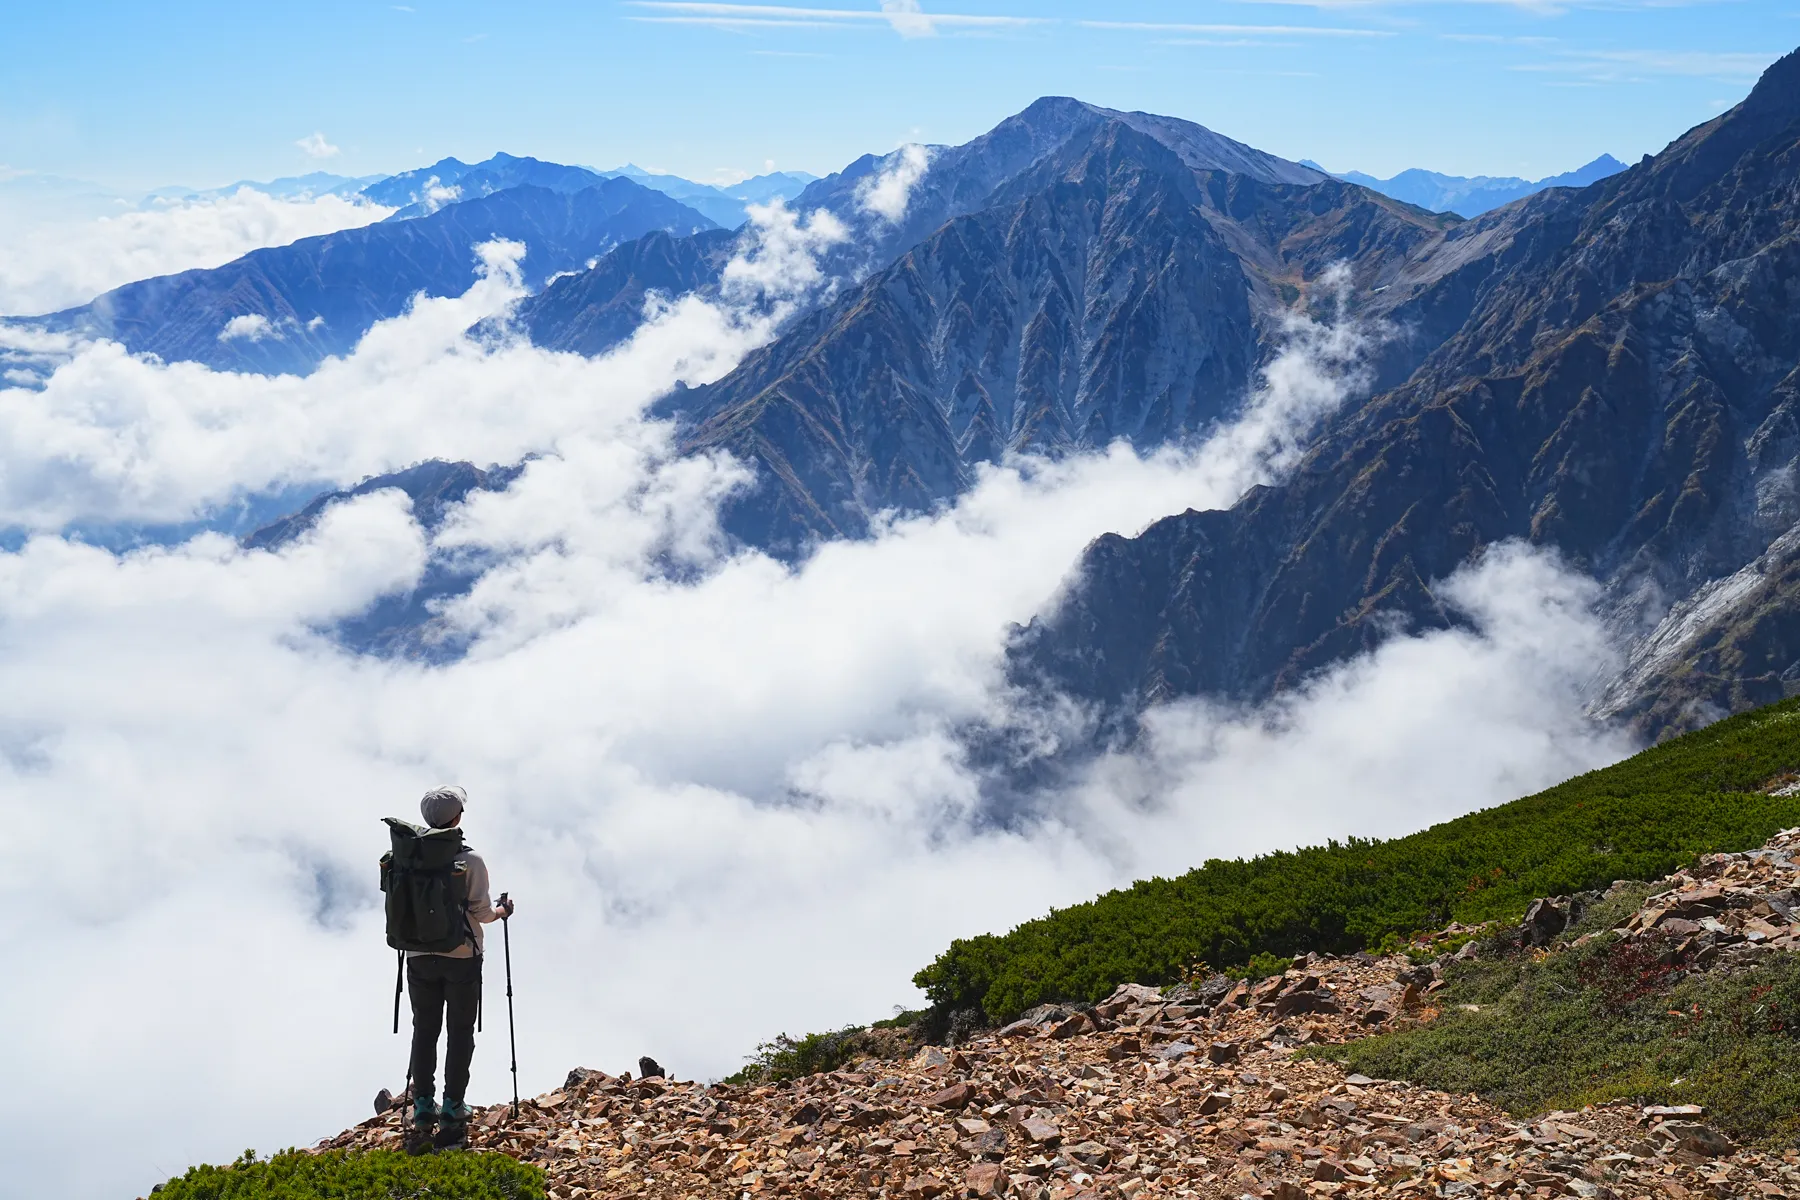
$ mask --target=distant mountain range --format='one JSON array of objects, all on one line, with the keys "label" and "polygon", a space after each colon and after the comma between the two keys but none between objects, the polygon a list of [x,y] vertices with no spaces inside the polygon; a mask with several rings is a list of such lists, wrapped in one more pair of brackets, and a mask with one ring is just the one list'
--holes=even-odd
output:
[{"label": "distant mountain range", "polygon": [[218,369],[272,373],[309,371],[326,356],[347,353],[376,321],[400,314],[415,294],[455,295],[467,290],[476,277],[475,245],[500,237],[527,245],[522,266],[526,283],[536,289],[552,276],[580,268],[622,243],[656,230],[689,235],[716,228],[706,217],[661,193],[617,177],[569,193],[533,185],[511,187],[408,220],[385,222],[255,251],[216,269],[189,271],[125,285],[83,306],[34,320],[39,326],[117,340],[134,352],[203,363]]},{"label": "distant mountain range", "polygon": [[1655,733],[1691,727],[1800,690],[1800,293],[1789,282],[1800,275],[1800,51],[1772,65],[1745,101],[1636,166],[1580,190],[1550,190],[1456,227],[1404,269],[1387,294],[1445,335],[1408,379],[1336,421],[1283,485],[1255,490],[1230,510],[1173,515],[1135,538],[1103,537],[1087,550],[1063,605],[1026,629],[1013,649],[1014,677],[1027,685],[1071,693],[1117,715],[1186,695],[1261,700],[1404,629],[1444,628],[1453,621],[1435,585],[1490,545],[1513,537],[1552,550],[1605,585],[1605,612],[1634,649],[1626,669],[1602,688],[1595,708]]},{"label": "distant mountain range", "polygon": [[651,172],[629,165],[608,172],[500,153],[479,164],[467,164],[453,158],[381,179],[362,189],[362,195],[373,202],[398,209],[392,219],[405,219],[433,212],[447,203],[475,199],[514,187],[533,186],[561,192],[577,192],[611,178],[624,178],[678,200],[723,228],[738,228],[748,219],[746,205],[796,197],[816,177],[803,173],[774,173],[747,180],[728,189],[698,183],[671,175]]},{"label": "distant mountain range", "polygon": [[[1350,312],[1395,331],[1375,365],[1373,396],[1328,420],[1292,477],[1221,511],[1175,514],[1136,537],[1103,537],[1086,551],[1060,605],[1017,633],[1008,658],[1014,684],[1083,701],[1113,735],[1127,736],[1145,707],[1186,696],[1261,701],[1406,629],[1442,628],[1458,620],[1434,589],[1487,547],[1514,537],[1551,550],[1603,583],[1607,617],[1634,648],[1627,668],[1597,691],[1596,709],[1664,732],[1800,690],[1800,298],[1785,283],[1800,274],[1800,55],[1773,65],[1745,102],[1627,170],[1607,158],[1469,220],[1372,187],[1266,154],[1191,123],[1047,97],[963,146],[933,147],[903,211],[870,213],[867,189],[897,158],[869,155],[806,187],[791,203],[838,213],[857,234],[825,257],[836,288],[723,379],[664,399],[687,452],[729,451],[755,468],[760,482],[724,513],[727,529],[746,542],[795,558],[823,539],[862,536],[882,510],[924,511],[963,492],[980,465],[1022,450],[1054,455],[1126,438],[1142,448],[1197,439],[1236,411],[1281,343],[1286,314],[1305,308],[1335,264],[1349,265]],[[224,268],[135,284],[53,320],[164,354],[250,369],[303,369],[418,291],[458,292],[473,276],[469,246],[488,236],[517,236],[533,247],[519,319],[541,345],[596,354],[637,327],[645,294],[714,289],[736,236],[664,190],[582,169],[502,155],[473,167],[450,159],[363,189],[417,215],[249,256]],[[427,654],[428,598],[463,585],[450,570],[343,631],[348,643],[389,653]],[[451,463],[390,480],[433,504],[507,477]],[[220,339],[226,321],[257,315],[279,337]],[[288,537],[312,518],[303,512],[266,537]]]},{"label": "distant mountain range", "polygon": [[[1085,555],[1063,604],[1022,632],[1011,654],[1014,682],[1091,702],[1121,731],[1146,706],[1189,695],[1263,700],[1405,628],[1439,628],[1455,619],[1433,588],[1488,545],[1518,537],[1552,549],[1605,583],[1609,617],[1626,638],[1664,620],[1596,703],[1652,732],[1684,728],[1800,689],[1800,303],[1782,282],[1799,272],[1800,59],[1773,66],[1746,102],[1635,167],[1561,182],[1467,222],[1254,151],[1195,126],[1046,99],[965,146],[938,149],[898,227],[873,237],[862,279],[716,383],[666,400],[693,452],[723,447],[758,466],[762,484],[726,515],[737,536],[788,555],[818,539],[859,535],[879,509],[923,510],[967,487],[973,466],[1019,448],[1056,452],[1126,435],[1142,447],[1191,437],[1233,410],[1274,345],[1278,313],[1301,303],[1331,262],[1351,264],[1354,311],[1400,330],[1378,366],[1375,396],[1332,421],[1288,484],[1254,491],[1232,510],[1175,515],[1136,538],[1105,537]],[[719,248],[653,237],[533,297],[534,332],[552,345],[600,344],[629,330],[620,299],[656,287],[708,286]],[[796,203],[841,208],[880,164],[871,157],[811,186]]]},{"label": "distant mountain range", "polygon": [[[800,192],[814,176],[782,172],[744,181],[732,193],[632,167],[611,174],[504,153],[474,165],[452,158],[393,176],[356,179],[322,173],[201,192],[162,188],[148,202],[207,200],[245,188],[296,199],[319,195],[357,196],[395,210],[379,227],[354,229],[253,252],[221,267],[130,283],[75,309],[28,320],[32,324],[117,339],[130,349],[229,370],[307,372],[326,356],[348,352],[375,321],[398,315],[416,292],[439,297],[463,292],[474,278],[473,244],[499,237],[526,242],[525,281],[534,291],[558,276],[581,270],[614,248],[650,233],[683,237],[714,230],[707,278],[716,278],[734,239],[729,230],[675,195],[693,195],[735,226],[745,220],[745,206]],[[644,289],[624,284],[598,306],[612,305],[610,317],[569,315],[571,344],[592,352],[628,334],[640,319]],[[602,272],[552,299],[541,320],[554,320],[565,295],[581,293],[583,306]],[[652,285],[666,290],[686,280],[663,273]],[[61,180],[53,194],[73,186]]]},{"label": "distant mountain range", "polygon": [[1564,174],[1533,181],[1512,177],[1466,177],[1452,176],[1415,168],[1384,180],[1356,171],[1337,173],[1337,177],[1372,189],[1390,197],[1434,211],[1451,212],[1469,218],[1551,187],[1583,187],[1626,169],[1626,165],[1609,155],[1602,155],[1586,165]]},{"label": "distant mountain range", "polygon": [[724,228],[735,229],[747,221],[746,205],[765,204],[774,199],[792,200],[819,177],[803,172],[774,172],[747,179],[737,184],[716,186],[698,183],[673,175],[648,171],[630,164],[598,174],[610,177],[624,177],[673,197],[704,214]]},{"label": "distant mountain range", "polygon": [[268,181],[243,180],[221,187],[209,189],[194,189],[176,186],[160,187],[146,194],[145,200],[153,202],[203,201],[229,196],[245,189],[284,199],[302,200],[326,196],[351,197],[387,177],[379,175],[347,177],[324,172],[312,172],[301,176],[284,177]]},{"label": "distant mountain range", "polygon": [[96,183],[37,172],[0,170],[0,216],[33,222],[83,220],[181,203],[213,201],[246,190],[288,200],[359,196],[386,207],[402,209],[401,219],[428,214],[447,202],[479,198],[507,188],[526,185],[567,192],[581,191],[605,179],[622,177],[679,200],[724,228],[737,228],[747,219],[746,205],[793,198],[818,178],[806,172],[773,172],[730,185],[709,185],[630,165],[610,170],[557,164],[501,153],[482,163],[467,164],[453,158],[395,175],[344,176],[321,171],[263,181],[245,179],[220,187],[161,186],[144,193],[123,191]]},{"label": "distant mountain range", "polygon": [[151,210],[185,202],[216,200],[246,189],[284,199],[303,200],[329,195],[351,197],[383,176],[347,177],[321,172],[266,181],[242,180],[224,187],[201,189],[174,185],[157,188],[147,193],[125,192],[96,183],[35,172],[0,172],[0,217],[32,226],[91,220],[139,210]]}]

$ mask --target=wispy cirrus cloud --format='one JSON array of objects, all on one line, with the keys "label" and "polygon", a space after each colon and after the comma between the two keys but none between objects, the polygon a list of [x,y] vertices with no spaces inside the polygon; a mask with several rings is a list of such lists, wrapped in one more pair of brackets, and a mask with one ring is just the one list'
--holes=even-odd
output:
[{"label": "wispy cirrus cloud", "polygon": [[1754,83],[1768,66],[1781,56],[1778,52],[1723,52],[1633,49],[1629,50],[1563,50],[1547,61],[1510,65],[1509,70],[1567,76],[1586,83],[1626,83],[1661,77],[1703,78],[1732,83]]},{"label": "wispy cirrus cloud", "polygon": [[1306,36],[1340,38],[1382,38],[1394,36],[1393,31],[1355,28],[1280,25],[1208,24],[1085,20],[1077,23],[1082,27],[1089,28],[1176,34],[1258,36]]},{"label": "wispy cirrus cloud", "polygon": [[774,28],[849,28],[885,25],[905,38],[931,37],[946,32],[1001,31],[1045,23],[1041,18],[925,12],[918,0],[881,0],[879,9],[839,9],[802,6],[710,2],[695,0],[627,0],[629,7],[650,11],[627,18],[638,22],[703,26],[737,32]]},{"label": "wispy cirrus cloud", "polygon": [[1336,11],[1360,11],[1397,8],[1507,8],[1540,15],[1553,16],[1576,10],[1632,12],[1656,9],[1685,8],[1731,2],[1729,0],[1241,0],[1245,3],[1273,4]]},{"label": "wispy cirrus cloud", "polygon": [[1509,45],[1542,47],[1557,44],[1560,39],[1548,36],[1508,35],[1473,33],[1445,33],[1438,35],[1444,40],[1462,43],[1490,45]]}]

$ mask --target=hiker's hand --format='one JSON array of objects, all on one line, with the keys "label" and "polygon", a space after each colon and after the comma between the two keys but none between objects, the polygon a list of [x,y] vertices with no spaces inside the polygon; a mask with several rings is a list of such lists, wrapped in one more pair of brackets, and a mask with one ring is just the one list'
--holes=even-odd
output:
[{"label": "hiker's hand", "polygon": [[497,902],[495,907],[500,914],[503,920],[510,918],[516,905],[514,901],[508,897],[504,897]]}]

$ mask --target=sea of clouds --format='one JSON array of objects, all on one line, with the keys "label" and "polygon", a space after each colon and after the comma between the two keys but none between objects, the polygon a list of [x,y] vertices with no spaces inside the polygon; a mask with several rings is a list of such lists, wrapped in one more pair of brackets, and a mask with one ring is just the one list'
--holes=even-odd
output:
[{"label": "sea of clouds", "polygon": [[[677,383],[717,379],[822,285],[815,255],[857,227],[776,207],[760,211],[719,300],[664,299],[632,341],[592,361],[466,331],[518,301],[517,245],[479,246],[485,276],[463,297],[424,300],[309,377],[262,378],[133,358],[115,346],[0,334],[38,366],[0,389],[0,526],[15,532],[0,560],[0,954],[0,1157],[20,1194],[127,1197],[194,1163],[311,1142],[364,1117],[376,1089],[401,1086],[406,1048],[390,1031],[393,959],[383,945],[375,867],[389,814],[408,816],[431,784],[468,787],[467,835],[520,906],[511,931],[522,1089],[546,1091],[576,1064],[622,1070],[649,1052],[685,1079],[729,1073],[761,1039],[877,1018],[920,1000],[909,979],[954,937],[992,931],[1147,874],[1176,874],[1202,860],[1350,836],[1395,834],[1530,791],[1631,749],[1581,716],[1583,684],[1611,659],[1585,581],[1531,550],[1501,548],[1442,584],[1467,628],[1400,638],[1256,712],[1192,701],[1151,715],[1141,749],[1092,762],[1003,828],[988,820],[958,729],[1012,718],[999,664],[1009,627],[1051,606],[1085,543],[1185,509],[1221,506],[1289,468],[1317,421],[1360,390],[1372,331],[1323,311],[1299,320],[1240,417],[1195,447],[1004,463],[940,513],[887,520],[869,540],[826,545],[797,567],[728,545],[717,527],[721,502],[756,480],[728,456],[683,457],[645,406]],[[393,490],[334,505],[307,536],[273,553],[213,533],[118,552],[72,531],[198,521],[253,494],[350,482],[431,457],[505,463],[535,456],[506,491],[476,494],[430,535]],[[441,614],[472,648],[447,666],[380,660],[347,653],[322,630],[417,582],[435,554],[484,566],[477,583]],[[510,1093],[495,960],[470,1099],[490,1103]],[[891,185],[869,219],[892,219]]]},{"label": "sea of clouds", "polygon": [[0,191],[0,223],[8,229],[0,239],[0,316],[44,314],[80,305],[117,286],[148,277],[219,266],[252,250],[380,221],[395,210],[341,196],[278,197],[245,186],[227,195],[155,201],[112,214],[96,216],[84,210],[92,205],[71,204],[67,214],[57,214],[41,201],[29,205]]}]

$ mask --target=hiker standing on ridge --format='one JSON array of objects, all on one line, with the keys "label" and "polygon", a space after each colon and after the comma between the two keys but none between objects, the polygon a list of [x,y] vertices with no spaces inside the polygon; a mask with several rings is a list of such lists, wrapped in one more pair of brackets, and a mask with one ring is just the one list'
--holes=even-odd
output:
[{"label": "hiker standing on ridge", "polygon": [[[515,905],[505,898],[497,908],[490,898],[489,874],[484,859],[463,845],[458,828],[468,799],[465,790],[458,786],[443,786],[425,793],[420,806],[428,831],[389,819],[396,850],[384,864],[384,891],[388,891],[389,940],[402,948],[413,1016],[410,1074],[413,1102],[413,1152],[424,1150],[427,1137],[440,1149],[462,1143],[471,1111],[465,1100],[481,998],[483,925],[510,917]],[[447,1020],[442,1110],[435,1099],[437,1040]],[[431,921],[441,910],[449,919],[432,937]],[[440,893],[449,897],[445,912],[433,898]],[[389,879],[407,881],[390,890]],[[396,908],[410,910],[396,921]],[[427,944],[437,949],[414,949]]]}]

